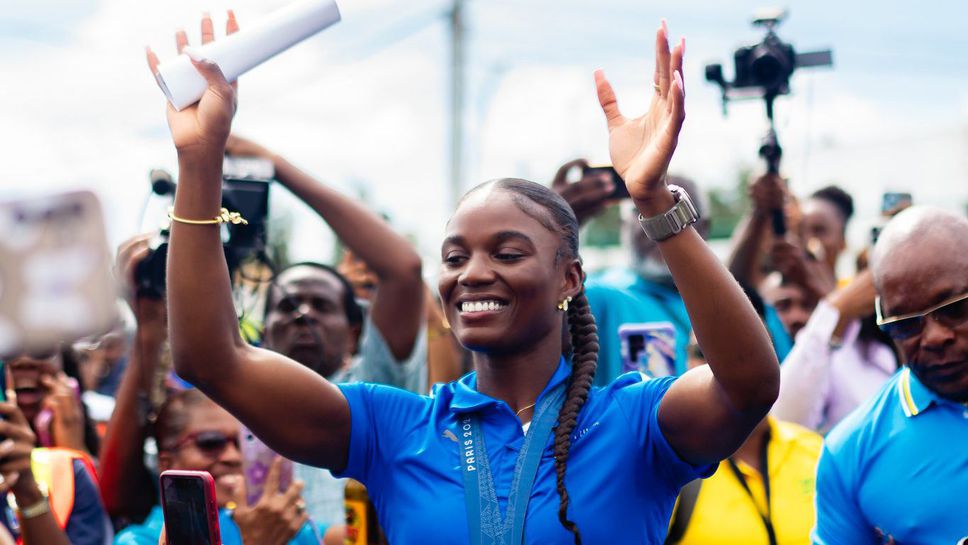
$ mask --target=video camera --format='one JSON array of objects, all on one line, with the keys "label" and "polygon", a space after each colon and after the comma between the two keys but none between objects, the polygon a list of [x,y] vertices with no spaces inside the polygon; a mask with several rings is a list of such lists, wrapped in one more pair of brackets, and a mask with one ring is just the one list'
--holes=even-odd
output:
[{"label": "video camera", "polygon": [[[251,257],[264,258],[266,249],[269,188],[274,176],[272,162],[260,159],[226,157],[223,163],[222,206],[231,211],[237,211],[248,221],[247,225],[222,224],[223,249],[230,273],[234,272],[241,263]],[[147,257],[138,264],[135,272],[136,290],[139,296],[162,298],[165,292],[169,226],[160,230]],[[161,197],[169,196],[173,202],[177,186],[170,173],[161,169],[153,169],[149,174],[152,192]]]},{"label": "video camera", "polygon": [[764,98],[767,103],[767,115],[772,121],[773,115],[772,108],[773,98],[790,93],[790,78],[798,68],[832,65],[832,53],[830,49],[803,53],[797,53],[792,45],[782,41],[774,30],[788,16],[785,10],[770,9],[761,11],[754,15],[752,25],[766,28],[767,34],[760,43],[741,47],[734,52],[735,70],[734,80],[730,83],[724,79],[722,64],[710,64],[705,67],[705,76],[708,81],[718,84],[722,90],[724,114],[729,99]]},{"label": "video camera", "polygon": [[[782,151],[774,126],[774,101],[776,97],[790,93],[790,79],[797,68],[832,65],[832,53],[830,49],[804,53],[797,53],[791,44],[781,41],[774,29],[785,19],[787,12],[781,9],[770,9],[761,11],[754,15],[752,25],[766,28],[767,34],[760,43],[738,48],[734,53],[735,69],[734,79],[731,83],[725,80],[721,64],[709,64],[705,69],[706,80],[717,84],[722,90],[723,112],[726,116],[728,100],[738,99],[763,98],[770,127],[761,142],[758,154],[765,161],[768,173],[779,174]],[[772,210],[772,224],[775,235],[783,235],[786,231],[785,220],[782,209]]]}]

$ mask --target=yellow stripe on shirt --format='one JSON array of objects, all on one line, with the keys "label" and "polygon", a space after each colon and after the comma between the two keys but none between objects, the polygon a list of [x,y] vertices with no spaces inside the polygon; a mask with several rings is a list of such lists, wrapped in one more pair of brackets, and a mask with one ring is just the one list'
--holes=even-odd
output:
[{"label": "yellow stripe on shirt", "polygon": [[910,369],[905,367],[899,380],[899,393],[901,400],[902,407],[906,415],[910,417],[915,416],[919,413],[919,411],[913,399],[910,387]]}]

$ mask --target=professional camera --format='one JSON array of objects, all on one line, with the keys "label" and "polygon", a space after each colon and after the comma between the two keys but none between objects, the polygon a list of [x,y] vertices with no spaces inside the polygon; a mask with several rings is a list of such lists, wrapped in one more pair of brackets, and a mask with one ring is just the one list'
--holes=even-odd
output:
[{"label": "professional camera", "polygon": [[[221,226],[224,252],[229,271],[233,272],[245,259],[253,258],[265,259],[269,189],[274,174],[272,162],[259,159],[226,157],[223,164],[222,197],[222,207],[240,214],[249,223],[236,225],[226,223]],[[159,231],[158,235],[152,243],[149,255],[138,264],[135,273],[136,289],[139,296],[160,297],[164,295],[166,283],[166,266],[169,230],[167,226]],[[153,169],[149,175],[153,193],[160,196],[169,196],[173,201],[177,186],[169,173],[160,169]]]},{"label": "professional camera", "polygon": [[[782,41],[774,31],[787,15],[785,10],[769,9],[757,13],[752,22],[754,26],[764,27],[768,33],[760,43],[741,47],[734,52],[735,73],[733,82],[725,81],[721,64],[708,64],[705,69],[706,80],[717,84],[722,90],[723,114],[727,113],[726,107],[730,99],[763,98],[770,127],[759,146],[759,156],[764,159],[769,173],[779,175],[782,150],[774,126],[774,102],[776,97],[790,93],[790,79],[797,68],[832,65],[832,53],[829,49],[805,53],[797,53],[791,44]],[[786,231],[785,218],[782,209],[772,210],[773,233],[781,237]]]},{"label": "professional camera", "polygon": [[705,72],[706,79],[719,85],[722,90],[724,112],[728,100],[740,98],[763,98],[767,100],[768,117],[772,120],[772,104],[775,97],[790,93],[790,78],[797,68],[832,65],[832,51],[825,50],[803,53],[797,53],[792,45],[781,40],[774,30],[787,16],[786,10],[763,10],[754,16],[753,25],[766,28],[767,34],[760,43],[738,48],[734,53],[735,73],[733,82],[725,81],[721,64],[706,65]]}]

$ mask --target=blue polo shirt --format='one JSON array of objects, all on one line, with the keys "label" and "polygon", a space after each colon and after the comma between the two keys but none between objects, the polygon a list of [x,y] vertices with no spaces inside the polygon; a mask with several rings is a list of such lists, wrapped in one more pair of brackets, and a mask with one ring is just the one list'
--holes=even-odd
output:
[{"label": "blue polo shirt", "polygon": [[[352,422],[347,466],[342,474],[365,483],[390,543],[468,544],[469,540],[459,450],[459,418],[470,411],[479,413],[501,512],[506,508],[516,459],[524,438],[521,423],[506,403],[477,392],[475,372],[455,382],[436,386],[431,396],[421,396],[386,386],[363,383],[338,385],[349,403]],[[577,524],[586,543],[662,544],[679,487],[697,477],[711,475],[716,466],[695,467],[683,461],[670,447],[659,428],[657,413],[659,402],[675,378],[645,379],[638,373],[627,373],[606,388],[593,388],[577,422],[567,466],[566,483],[571,501],[568,516]],[[524,543],[546,545],[574,543],[573,538],[558,522],[559,497],[556,486],[552,438],[545,444],[527,512]],[[539,398],[570,376],[571,368],[563,359]]]},{"label": "blue polo shirt", "polygon": [[813,533],[813,543],[819,545],[858,545],[892,543],[907,545],[955,545],[968,535],[968,502],[964,499],[968,486],[968,407],[939,397],[927,388],[906,367],[885,384],[879,394],[853,412],[831,431],[825,442],[818,468],[816,501],[817,523]]},{"label": "blue polo shirt", "polygon": [[[687,348],[692,328],[690,320],[680,294],[676,289],[645,280],[629,268],[618,268],[609,270],[589,278],[586,283],[586,294],[598,328],[600,346],[598,371],[594,383],[599,386],[607,385],[622,373],[622,348],[618,330],[622,324],[664,322],[672,323],[675,329],[676,374],[682,374],[687,368]],[[774,345],[779,361],[783,360],[792,348],[792,342],[774,308],[766,304],[765,323]]]}]

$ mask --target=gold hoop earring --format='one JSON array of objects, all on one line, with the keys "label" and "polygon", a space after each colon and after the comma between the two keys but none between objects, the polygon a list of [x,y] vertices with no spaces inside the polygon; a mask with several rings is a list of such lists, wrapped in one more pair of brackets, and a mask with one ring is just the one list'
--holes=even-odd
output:
[{"label": "gold hoop earring", "polygon": [[572,300],[572,296],[567,296],[562,302],[557,305],[558,310],[565,312],[568,310],[569,304]]}]

